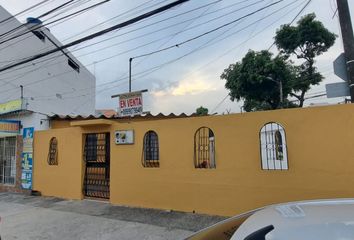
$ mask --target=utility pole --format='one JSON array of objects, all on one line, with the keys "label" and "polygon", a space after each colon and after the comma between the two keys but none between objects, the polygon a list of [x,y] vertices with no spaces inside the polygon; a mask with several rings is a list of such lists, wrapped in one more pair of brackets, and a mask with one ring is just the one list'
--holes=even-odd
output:
[{"label": "utility pole", "polygon": [[21,95],[20,94],[21,104],[21,109],[24,109],[24,102],[23,99],[24,101],[24,97],[23,94],[24,96],[23,89],[23,85],[20,85]]},{"label": "utility pole", "polygon": [[131,76],[132,68],[131,70],[132,64],[132,62],[133,58],[129,58],[129,94],[131,91],[131,80],[132,82]]},{"label": "utility pole", "polygon": [[354,40],[353,31],[350,14],[349,8],[347,0],[336,0],[337,3],[339,19],[341,28],[341,32],[343,41],[344,51],[346,63],[346,67],[348,75],[348,81],[350,92],[351,99],[351,103],[354,103]]}]

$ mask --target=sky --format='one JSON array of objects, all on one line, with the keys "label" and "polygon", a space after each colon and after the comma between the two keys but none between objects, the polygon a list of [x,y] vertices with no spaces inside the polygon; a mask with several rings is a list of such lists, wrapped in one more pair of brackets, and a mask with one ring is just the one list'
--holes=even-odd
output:
[{"label": "sky", "polygon": [[[276,31],[282,24],[289,24],[308,0],[255,0],[191,0],[186,3],[152,17],[71,48],[72,53],[96,76],[96,109],[118,109],[118,99],[112,99],[111,95],[128,91],[128,74],[129,58],[133,58],[132,65],[132,91],[148,89],[144,96],[144,110],[156,114],[161,112],[165,114],[173,113],[177,114],[184,113],[191,114],[200,106],[208,107],[209,113],[228,114],[242,111],[242,102],[233,102],[229,99],[224,80],[219,79],[222,72],[231,64],[239,61],[251,49],[257,51],[270,48]],[[111,0],[106,3],[68,20],[48,26],[51,31],[62,43],[66,43],[122,22],[171,2],[175,0]],[[343,51],[335,0],[313,0],[300,16],[314,12],[319,20],[332,32],[338,35],[335,45],[327,52],[316,58],[316,66],[325,78],[320,85],[312,87],[306,97],[325,93],[325,84],[343,81],[334,75],[332,62]],[[42,0],[0,0],[0,5],[13,14],[18,13]],[[17,17],[24,23],[27,17],[35,17],[65,2],[64,0],[50,0],[43,5]],[[51,20],[66,15],[102,1],[103,0],[76,0],[72,7]],[[328,99],[324,97],[307,99],[306,106],[316,104],[337,103],[344,100],[341,98]],[[260,11],[247,17],[242,17],[256,10]],[[270,50],[276,55],[277,50],[274,45]],[[138,57],[156,51],[160,51],[148,56]],[[348,0],[350,6],[354,6],[354,0]],[[223,25],[227,25],[213,32],[207,33]],[[182,42],[200,36],[183,44]],[[72,96],[81,94],[73,92]],[[43,18],[43,22],[50,19]],[[172,46],[166,50],[159,50]]]}]

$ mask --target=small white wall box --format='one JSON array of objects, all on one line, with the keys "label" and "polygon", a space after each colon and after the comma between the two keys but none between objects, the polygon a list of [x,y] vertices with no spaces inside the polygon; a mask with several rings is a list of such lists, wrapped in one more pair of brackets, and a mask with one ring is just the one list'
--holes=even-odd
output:
[{"label": "small white wall box", "polygon": [[115,131],[115,143],[118,145],[130,144],[134,144],[134,131],[132,130],[119,130]]}]

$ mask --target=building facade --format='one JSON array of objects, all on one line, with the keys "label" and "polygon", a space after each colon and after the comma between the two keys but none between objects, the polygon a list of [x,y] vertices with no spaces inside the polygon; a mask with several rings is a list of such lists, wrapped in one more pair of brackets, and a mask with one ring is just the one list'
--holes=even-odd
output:
[{"label": "building facade", "polygon": [[[49,129],[49,115],[60,114],[90,115],[95,113],[95,78],[68,50],[64,50],[45,57],[0,73],[0,189],[19,191],[24,188],[31,189],[28,183],[33,162],[31,145],[33,140],[33,131]],[[0,32],[1,36],[0,59],[0,68],[17,61],[57,47],[62,45],[41,22],[38,18],[28,18],[24,25],[9,14],[4,8],[0,7]],[[25,167],[27,172],[22,171]],[[24,148],[28,152],[23,152]]]},{"label": "building facade", "polygon": [[292,201],[323,198],[339,198],[354,197],[354,150],[351,139],[354,134],[354,104],[332,106],[281,110],[203,117],[167,116],[120,118],[56,118],[51,121],[52,129],[35,132],[34,153],[36,160],[34,167],[34,189],[46,196],[54,196],[72,199],[96,198],[107,199],[114,204],[151,208],[155,208],[229,216],[269,204]]}]

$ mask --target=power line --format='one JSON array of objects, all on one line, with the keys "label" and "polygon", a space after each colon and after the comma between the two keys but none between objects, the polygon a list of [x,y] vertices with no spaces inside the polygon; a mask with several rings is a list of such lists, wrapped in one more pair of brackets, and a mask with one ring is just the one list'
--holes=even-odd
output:
[{"label": "power line", "polygon": [[[203,16],[209,11],[211,7],[215,6],[215,4],[216,4],[222,1],[223,0],[218,0],[220,1],[215,1],[213,5],[211,5],[200,14],[197,19],[194,19],[185,26],[184,25],[183,29],[171,35],[171,36],[168,40],[158,46],[160,47],[156,48],[159,49],[166,45],[169,42],[174,38],[184,31],[195,22],[195,20],[199,19]],[[140,61],[138,63],[134,64],[134,67],[138,66],[140,64],[149,57],[145,57],[147,58],[144,58]]]},{"label": "power line", "polygon": [[[160,65],[149,69],[147,71],[153,70],[154,71],[155,71],[161,68],[166,65],[170,64],[199,50],[206,47],[211,45],[212,44],[208,44],[212,41],[208,41],[207,43],[202,45],[196,49],[195,49],[190,52],[179,57],[178,58]],[[293,4],[295,2],[291,2],[293,3],[288,4],[277,10],[252,23],[241,29],[227,36],[228,37],[229,37],[247,28],[260,21],[289,6]],[[278,20],[274,22],[269,25],[261,31],[254,35],[253,37],[254,37],[265,30],[267,28],[272,25],[280,19],[276,19]],[[109,58],[100,59],[99,61],[95,61],[95,63],[99,63],[107,60],[113,58],[111,57],[107,57]],[[51,79],[52,77],[48,78],[42,79],[34,82],[32,83],[36,83],[47,79]],[[102,86],[105,85],[112,83],[113,83],[117,80],[114,80],[114,81],[102,84]],[[287,15],[289,13],[287,12],[286,14],[281,17],[283,17]],[[87,66],[94,64],[93,63],[90,64],[85,66]],[[219,42],[214,42],[213,44],[220,42],[218,41]],[[222,36],[224,34],[222,34],[218,36]],[[116,57],[118,55],[116,55],[112,57]],[[209,62],[207,65],[208,65],[211,63]],[[245,43],[244,41],[242,44]],[[240,46],[241,44],[237,45]],[[86,87],[85,89],[82,90],[86,90]]]},{"label": "power line", "polygon": [[[313,0],[308,0],[308,1],[304,6],[296,15],[288,25],[292,25],[298,17],[307,7],[311,2]],[[268,51],[270,51],[270,50],[275,44],[275,40],[270,47],[269,46]]]},{"label": "power line", "polygon": [[[133,38],[116,43],[84,54],[78,56],[78,58],[89,55],[93,53],[101,51],[111,47],[120,45],[120,44],[144,37],[178,25],[188,22],[192,20],[196,20],[200,17],[198,16],[172,25],[155,30],[151,32],[140,35]],[[204,25],[213,21],[218,20],[226,16],[254,5],[255,4],[263,1],[265,0],[261,0],[254,3],[253,3],[244,7],[234,10],[221,16],[216,17],[204,22],[183,30],[178,33],[188,31],[197,27]],[[79,51],[88,47],[104,42],[113,38],[112,36],[112,38],[106,39],[103,40],[95,43],[90,44],[74,50],[74,51],[71,52]],[[139,46],[143,47],[151,44],[166,38],[172,36],[176,33],[169,35],[145,44]],[[143,28],[146,26],[143,26],[143,27],[129,31],[119,35],[114,36],[114,39],[116,37],[126,35],[126,34]],[[220,9],[212,12],[214,13],[220,10],[222,9]],[[141,47],[137,47],[132,50],[135,50]],[[221,1],[219,0],[214,2],[212,3],[215,3]],[[184,14],[185,13],[181,13],[180,15]],[[159,21],[160,22],[164,20]],[[127,52],[129,51],[124,51]]]},{"label": "power line", "polygon": [[143,3],[125,12],[121,13],[106,20],[102,22],[88,28],[82,31],[64,39],[63,41],[65,41],[71,39],[97,27],[109,22],[113,20],[123,16],[135,10],[137,11],[136,12],[140,11],[144,11],[148,9],[156,6],[162,3],[159,2],[154,4],[150,6],[144,8],[140,10],[136,10],[139,9],[142,6],[156,0],[150,0],[148,1]]},{"label": "power line", "polygon": [[[38,18],[40,18],[48,15],[55,11],[56,11],[65,6],[71,3],[76,0],[70,0],[66,2],[55,8],[50,10],[45,13],[44,13],[37,17]],[[0,38],[1,38],[14,32],[26,26],[27,24],[25,23],[23,24],[22,24],[4,33],[0,34]]]},{"label": "power line", "polygon": [[[194,9],[166,18],[150,24],[122,33],[102,40],[91,44],[87,45],[75,50],[76,51],[77,51],[96,45],[100,43],[105,42],[114,38],[120,37],[125,35],[129,33],[135,32],[142,29],[146,28],[171,19],[184,15],[193,11],[198,10],[205,7],[220,1],[222,0],[218,0],[213,2]],[[138,37],[142,37],[171,28],[181,24],[200,18],[198,17],[193,17],[193,18],[171,25],[152,31],[152,32],[141,35],[129,40],[137,39]],[[198,26],[203,25],[212,21],[220,19],[220,17],[216,17],[212,19],[198,25]],[[243,8],[240,9],[237,9],[222,16],[220,16],[223,17],[230,14],[239,11],[237,10],[245,9]],[[208,15],[222,10],[226,8],[227,7],[225,7],[209,13],[204,15]],[[192,28],[186,29],[189,30],[195,27],[194,25]],[[260,2],[265,0],[261,0],[257,2]],[[241,1],[244,2],[249,0],[244,0],[246,1]],[[249,5],[245,7],[245,8],[249,6],[251,5]],[[235,3],[234,4],[231,5],[235,5]],[[250,4],[253,5],[255,4]]]},{"label": "power line", "polygon": [[13,36],[2,41],[0,41],[0,45],[2,44],[18,38],[32,32],[37,30],[54,23],[58,22],[62,20],[76,15],[89,10],[105,3],[109,2],[111,0],[105,0],[103,1],[98,3],[80,10],[70,14],[57,19],[43,25],[42,24],[37,26],[38,27],[31,28],[28,30],[18,35]]},{"label": "power line", "polygon": [[[174,18],[193,11],[198,10],[205,7],[223,0],[218,0],[213,2],[193,9],[186,12],[181,13],[148,25],[117,35],[82,47],[78,49],[72,50],[70,51],[73,52],[78,51],[106,41],[117,37],[125,35],[128,33],[130,33],[152,25],[158,23]],[[77,56],[78,58],[92,54],[106,49],[112,47],[117,46],[123,43],[150,35],[151,34],[176,26],[189,21],[196,19],[200,17],[195,17],[185,21],[155,30],[151,32],[144,34],[138,36],[133,38],[116,43],[96,50]],[[223,15],[209,20],[191,27],[184,30],[187,31],[219,19],[226,16],[254,5],[265,0],[261,0],[241,8],[239,8]],[[141,48],[159,41],[166,38],[175,35],[173,34],[170,35],[136,47],[132,49],[121,52],[110,57],[106,58],[107,60],[125,53]],[[247,1],[249,0],[243,0],[243,1],[232,4],[206,14],[204,15],[208,15],[236,5]],[[14,71],[28,67],[33,66],[30,64],[20,68],[16,68]],[[16,59],[17,61],[22,60],[28,58],[23,58],[21,59]],[[43,60],[39,62],[43,62],[48,60],[51,58]],[[15,61],[14,59],[9,62]]]},{"label": "power line", "polygon": [[306,9],[311,2],[313,0],[309,0],[305,5],[298,13],[293,19],[290,23],[289,25],[292,25],[303,11]]},{"label": "power line", "polygon": [[[64,10],[66,12],[72,9],[76,8],[81,5],[85,4],[93,0],[88,0],[82,1],[84,0],[79,0],[75,3],[72,3],[67,5],[63,11],[47,19],[42,21],[42,24],[41,24],[37,26],[33,26],[30,30],[28,28],[26,32],[22,32],[16,35],[10,39],[5,40],[4,42],[6,42],[25,35],[29,35],[28,36],[23,38],[18,41],[11,43],[8,44],[4,47],[0,48],[0,51],[8,48],[21,42],[27,40],[25,39],[31,38],[35,36],[34,34],[29,34],[27,34],[32,32],[38,29],[42,29],[42,27],[45,27],[54,23],[57,23],[53,25],[57,25],[80,15],[90,10],[90,6],[89,8],[72,14],[72,16],[66,16],[62,18],[64,20],[58,19],[53,21],[49,23],[43,24],[54,17],[59,15],[63,13]],[[22,60],[27,58],[22,58],[20,59],[12,60],[8,60],[7,63]],[[95,8],[93,6],[91,9]]]},{"label": "power line", "polygon": [[51,54],[81,43],[87,41],[115,30],[132,24],[146,18],[167,10],[171,8],[186,2],[190,0],[178,0],[176,1],[159,8],[124,22],[108,28],[92,34],[64,45],[58,48],[42,53],[35,55],[34,56],[27,59],[14,64],[11,64],[7,66],[0,68],[0,72],[7,70],[12,68],[32,61],[46,56]]},{"label": "power line", "polygon": [[[293,4],[295,2],[293,2],[289,4],[268,15],[257,21],[256,22],[260,21],[269,16],[274,14],[274,13],[279,11]],[[217,106],[210,112],[214,112],[215,111],[214,109],[218,108],[227,98],[229,95],[228,93]],[[261,31],[251,37],[252,38],[256,36],[270,26],[271,26],[276,22],[280,20],[278,18],[277,20],[268,25],[268,26]],[[281,18],[288,15],[289,13],[293,11],[293,9],[292,9],[282,16]],[[248,38],[246,41],[242,42],[242,43],[237,45],[237,47],[243,44],[249,40]],[[208,62],[208,64],[203,66],[203,67],[208,65],[214,61],[210,61],[212,62]],[[248,27],[254,24],[255,22],[250,24],[246,27]],[[295,7],[295,9],[301,5],[302,5],[303,1],[301,4]],[[239,32],[239,30],[235,32]],[[226,54],[224,52],[224,54],[222,56]],[[230,35],[226,36],[229,37]],[[185,54],[183,57],[186,56]],[[235,48],[234,46],[233,50]],[[218,56],[217,60],[219,58]],[[145,76],[147,75],[146,73]],[[235,34],[234,32],[233,34]],[[228,50],[227,52],[229,52]],[[107,88],[106,90],[108,90]]]},{"label": "power line", "polygon": [[161,52],[167,50],[172,49],[170,48],[180,47],[180,46],[204,36],[216,31],[238,21],[255,14],[261,11],[279,3],[285,0],[280,0],[278,1],[270,4],[257,10],[238,18],[232,21],[222,25],[218,27],[199,35],[181,42],[174,45],[169,46],[165,48],[159,50],[144,54],[133,57],[133,59],[134,59],[147,56]]},{"label": "power line", "polygon": [[[16,71],[27,67],[31,67],[33,66],[31,63],[30,65],[26,65],[23,67],[17,68],[12,71]],[[55,59],[61,56],[61,54],[58,56],[52,57],[52,58],[46,59],[42,61],[41,62],[45,62],[53,58],[53,59]],[[15,80],[20,78],[24,76],[25,75],[27,75],[22,73],[21,74],[13,76],[14,77],[20,76],[19,78],[13,79]],[[31,70],[26,73],[30,73],[34,71],[35,70]],[[126,13],[131,12],[132,8],[131,10],[124,12]],[[40,62],[37,62],[37,64],[40,63]],[[22,59],[18,59],[16,60],[20,60]],[[9,62],[13,61],[15,60],[12,60]],[[39,67],[40,68],[35,68],[37,69],[41,68]],[[123,12],[122,16],[124,14]],[[46,63],[45,67],[47,65]],[[22,58],[25,59],[27,58]],[[217,0],[219,1],[221,0]],[[55,64],[57,64],[56,62]],[[51,66],[50,64],[49,66]],[[8,74],[7,72],[6,74]],[[0,80],[1,82],[1,78]]]},{"label": "power line", "polygon": [[[81,10],[76,12],[71,15],[73,15],[77,16],[94,8],[109,1],[110,0],[107,0],[103,1],[99,3],[93,5]],[[6,61],[8,64],[8,62],[12,62],[15,60],[9,60],[11,61]],[[15,69],[15,71],[22,69],[23,68],[17,68],[19,69]],[[53,58],[57,58],[58,57],[62,55],[57,56],[53,57]],[[32,64],[30,65],[24,67],[34,66]],[[18,60],[22,60],[27,58],[23,58],[22,59],[18,59]],[[46,59],[46,61],[50,60],[51,59]],[[23,73],[22,73],[18,75],[23,75]],[[29,72],[33,72],[33,70],[32,70]],[[57,47],[55,44],[54,45]],[[38,67],[37,69],[39,69]],[[1,78],[0,80],[1,82]]]},{"label": "power line", "polygon": [[212,109],[213,110],[209,112],[212,114],[213,114],[218,107],[219,109],[219,107],[229,96],[229,94],[227,94],[216,106]]},{"label": "power line", "polygon": [[[22,32],[9,39],[3,42],[5,42],[20,37],[24,35],[40,28],[49,25],[47,24],[44,25],[42,24],[41,25],[36,27],[32,27],[31,30],[26,31],[28,32]],[[0,48],[0,50],[3,50],[12,46],[29,38],[35,36],[32,34],[30,35],[13,43],[9,44],[6,46],[2,48]],[[10,32],[14,30],[14,29],[21,28],[27,24],[28,24],[27,22],[26,24],[22,24],[15,28],[9,31]],[[80,15],[82,13],[78,13],[78,14],[71,17],[70,18]],[[71,3],[66,6],[67,7],[74,4],[74,3]],[[13,60],[8,60],[7,63],[15,61]],[[78,0],[79,1],[75,3],[78,4],[79,2],[83,0]],[[86,0],[86,2],[84,3],[86,3],[92,0]],[[48,20],[45,20],[41,23],[43,23],[47,21]],[[56,16],[60,14],[62,13],[60,13],[58,14],[54,16]],[[18,59],[21,60],[26,58],[21,58],[23,59]],[[83,4],[82,2],[80,5]],[[64,19],[63,23],[65,21]],[[77,7],[76,5],[75,7]],[[71,8],[73,8],[72,6]],[[86,12],[85,10],[84,12]],[[6,34],[5,32],[4,34]],[[14,34],[16,34],[15,32]],[[16,60],[18,60],[17,58]]]},{"label": "power line", "polygon": [[[71,20],[71,19],[80,15],[83,13],[88,12],[86,11],[82,12],[81,12],[72,16],[68,17],[67,18],[63,20],[58,22],[51,26],[53,29],[53,27],[63,23],[66,21]],[[10,44],[2,48],[0,48],[0,51],[5,49],[9,47],[19,43],[29,38],[34,37],[32,34],[27,37],[20,40]],[[8,63],[25,59],[27,58],[22,58],[20,59],[16,59],[0,62],[3,63]],[[126,12],[121,14],[121,15],[125,15],[125,13],[129,12],[134,9],[130,9],[130,10]],[[44,48],[39,51],[48,49],[48,47]],[[153,1],[155,0],[151,0],[149,2]],[[43,27],[44,25],[40,26]],[[92,0],[88,0],[90,1]],[[31,66],[30,64],[29,66]],[[22,69],[21,67],[20,69]]]},{"label": "power line", "polygon": [[[204,66],[199,67],[197,71],[199,71],[204,68],[208,66],[218,60],[224,56],[229,54],[232,51],[238,48],[246,43],[251,39],[257,36],[262,33],[271,26],[278,22],[278,21],[284,17],[289,16],[287,15],[299,6],[294,7],[296,8],[291,9],[288,11],[283,15],[265,27],[260,31],[255,34],[249,39],[246,40],[240,43],[228,50],[224,52],[216,58],[203,65]],[[277,12],[284,9],[289,6],[298,1],[299,0],[296,0],[277,10],[270,14],[269,14],[262,18],[246,26],[245,28],[258,23],[260,21],[261,21]],[[244,28],[232,33],[221,39],[222,40],[223,40],[239,32],[244,29]]]},{"label": "power line", "polygon": [[[203,45],[184,55],[178,58],[160,65],[154,67],[146,70],[141,73],[143,73],[149,71],[152,73],[152,72],[156,71],[164,66],[165,66],[179,60],[180,59],[193,53],[205,47],[205,43],[203,47]],[[266,18],[283,9],[286,7],[287,7],[294,3],[290,3],[292,4],[287,4],[287,5],[262,18],[263,19],[258,20],[242,29],[241,30],[245,29],[245,28],[250,26]],[[52,78],[53,77],[49,77],[51,78],[41,79],[32,83],[34,84],[41,81]],[[99,85],[101,86],[113,83],[117,81],[117,80],[114,81],[106,83]],[[240,30],[239,30],[228,36],[229,37],[234,34],[240,32]],[[98,62],[101,62],[107,60],[107,58],[103,59],[102,59]],[[267,28],[272,25],[275,23],[271,23]],[[253,37],[259,34],[260,33],[258,33],[253,36]],[[261,32],[262,32],[266,29],[264,28]],[[87,90],[85,89],[87,88],[83,89],[81,90]],[[279,20],[278,18],[277,22]],[[208,44],[210,42],[209,40]],[[128,78],[123,78],[126,79]],[[86,66],[88,66],[87,64]]]},{"label": "power line", "polygon": [[33,9],[38,7],[49,1],[53,1],[51,0],[44,0],[27,8],[5,19],[0,21],[0,24],[4,23],[10,20],[16,19],[16,17],[23,14],[24,13],[30,11],[28,10],[33,10]]}]

